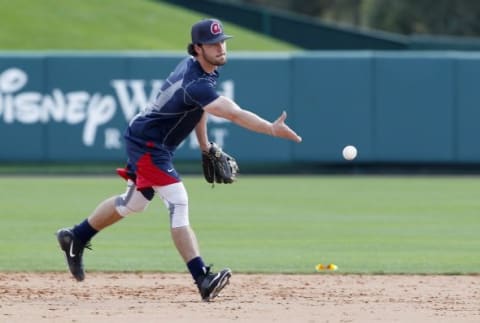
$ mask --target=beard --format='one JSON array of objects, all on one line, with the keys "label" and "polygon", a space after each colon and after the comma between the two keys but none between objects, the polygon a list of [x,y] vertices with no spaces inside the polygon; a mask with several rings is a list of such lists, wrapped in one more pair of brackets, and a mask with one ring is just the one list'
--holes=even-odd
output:
[{"label": "beard", "polygon": [[203,54],[203,58],[204,56],[205,61],[212,65],[217,66],[221,66],[225,64],[226,64],[227,60],[226,53],[225,55],[215,56],[210,56],[206,55],[205,50],[204,52],[202,48]]}]

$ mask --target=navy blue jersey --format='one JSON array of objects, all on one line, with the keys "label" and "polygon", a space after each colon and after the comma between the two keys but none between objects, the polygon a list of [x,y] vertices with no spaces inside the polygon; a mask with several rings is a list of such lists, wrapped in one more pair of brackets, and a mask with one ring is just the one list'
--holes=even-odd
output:
[{"label": "navy blue jersey", "polygon": [[126,139],[141,145],[146,144],[174,150],[192,131],[203,115],[203,107],[215,100],[219,96],[216,91],[216,85],[218,77],[218,72],[208,73],[204,72],[200,65],[193,57],[189,56],[180,62],[164,83],[154,102],[132,119],[125,135]]}]

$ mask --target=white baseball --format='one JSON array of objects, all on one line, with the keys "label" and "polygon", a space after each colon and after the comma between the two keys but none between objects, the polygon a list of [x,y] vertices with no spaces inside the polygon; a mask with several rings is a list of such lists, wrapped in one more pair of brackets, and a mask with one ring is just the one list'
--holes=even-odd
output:
[{"label": "white baseball", "polygon": [[344,148],[342,152],[343,156],[346,160],[352,160],[356,158],[357,154],[357,150],[355,146],[349,145],[345,147]]}]

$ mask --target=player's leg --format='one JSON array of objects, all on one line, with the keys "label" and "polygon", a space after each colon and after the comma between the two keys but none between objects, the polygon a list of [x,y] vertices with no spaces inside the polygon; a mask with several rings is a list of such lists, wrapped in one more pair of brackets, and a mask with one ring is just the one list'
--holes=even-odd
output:
[{"label": "player's leg", "polygon": [[111,197],[101,202],[88,218],[72,228],[64,228],[57,231],[57,238],[61,248],[64,252],[71,274],[79,281],[83,281],[85,276],[83,266],[83,252],[85,248],[89,248],[90,240],[101,230],[117,222],[129,214],[145,210],[153,196],[155,192],[151,188],[140,191],[136,190],[136,187],[132,180],[129,180],[126,192],[119,196]]},{"label": "player's leg", "polygon": [[214,273],[210,272],[210,267],[206,266],[200,254],[197,238],[189,223],[188,200],[188,195],[182,182],[178,182],[170,185],[153,187],[162,199],[169,210],[170,215],[171,233],[175,246],[185,262],[192,276],[198,287],[203,300],[208,301],[214,298],[228,283],[231,274],[231,270],[226,268],[218,273]]}]

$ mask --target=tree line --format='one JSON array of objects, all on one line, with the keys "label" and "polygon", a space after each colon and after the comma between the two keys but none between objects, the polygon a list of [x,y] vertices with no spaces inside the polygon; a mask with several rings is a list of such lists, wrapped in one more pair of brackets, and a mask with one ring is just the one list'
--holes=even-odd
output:
[{"label": "tree line", "polygon": [[279,9],[314,17],[330,22],[364,28],[382,30],[406,35],[419,34],[460,36],[476,37],[480,34],[480,1],[476,0],[241,0],[241,2]]}]

